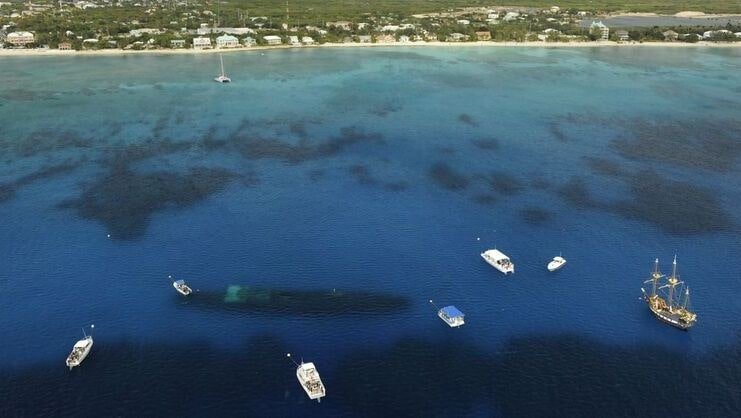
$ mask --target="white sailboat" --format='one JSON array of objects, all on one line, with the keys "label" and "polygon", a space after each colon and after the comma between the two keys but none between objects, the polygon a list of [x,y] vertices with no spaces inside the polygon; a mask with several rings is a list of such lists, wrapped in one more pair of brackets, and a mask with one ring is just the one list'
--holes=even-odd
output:
[{"label": "white sailboat", "polygon": [[75,343],[71,352],[68,356],[66,360],[66,364],[70,370],[75,367],[80,365],[83,361],[88,355],[93,345],[92,330],[95,326],[91,324],[91,335],[86,334],[83,327],[83,331],[84,339],[79,340]]},{"label": "white sailboat", "polygon": [[225,75],[223,59],[223,57],[220,53],[219,55],[221,67],[221,74],[214,79],[216,82],[223,83],[230,83],[231,79]]},{"label": "white sailboat", "polygon": [[514,265],[509,258],[503,253],[497,249],[491,249],[481,253],[481,257],[490,265],[506,275],[506,274],[510,273],[514,273]]},{"label": "white sailboat", "polygon": [[566,259],[565,259],[560,255],[555,257],[548,263],[547,268],[550,272],[552,272],[559,269],[565,265],[566,263]]},{"label": "white sailboat", "polygon": [[[303,361],[299,364],[292,360],[293,364],[297,366],[296,375],[301,386],[311,400],[316,400],[321,403],[321,398],[326,395],[326,391],[319,374],[313,362],[305,363]],[[291,354],[288,352],[287,357],[291,358]]]}]

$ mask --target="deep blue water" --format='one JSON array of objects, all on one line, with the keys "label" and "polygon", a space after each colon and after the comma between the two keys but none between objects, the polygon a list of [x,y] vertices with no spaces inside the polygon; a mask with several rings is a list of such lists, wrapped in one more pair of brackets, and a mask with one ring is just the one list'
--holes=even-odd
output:
[{"label": "deep blue water", "polygon": [[[232,85],[214,84],[217,55],[5,58],[0,62],[0,320],[0,416],[611,416],[732,416],[741,409],[741,251],[739,206],[741,202],[741,49],[666,48],[523,49],[515,48],[372,49],[296,50],[228,54],[223,57]],[[686,334],[657,322],[638,298],[654,258],[660,257],[665,272],[677,253],[680,275],[690,286],[699,323]],[[321,405],[309,401],[299,386],[286,351],[317,364],[328,391]],[[256,307],[224,302],[230,284],[288,292],[290,299]],[[95,323],[95,347],[83,366],[68,372],[63,361],[84,325]],[[512,257],[518,272],[507,279],[480,260],[480,251],[496,246]],[[466,326],[451,330],[438,319],[428,300],[455,305],[466,313]],[[199,292],[187,300],[175,294],[167,275],[184,279]],[[569,260],[561,272],[547,273],[545,264],[560,252]]]}]

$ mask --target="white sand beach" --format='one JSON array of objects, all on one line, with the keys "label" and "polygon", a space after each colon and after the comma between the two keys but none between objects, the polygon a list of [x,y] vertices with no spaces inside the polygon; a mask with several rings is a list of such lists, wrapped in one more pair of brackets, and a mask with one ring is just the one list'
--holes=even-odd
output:
[{"label": "white sand beach", "polygon": [[256,52],[279,49],[341,48],[371,48],[394,47],[437,47],[456,48],[489,47],[496,48],[500,47],[563,48],[648,47],[671,48],[736,48],[741,47],[741,42],[699,42],[695,43],[673,42],[617,42],[609,41],[587,42],[496,42],[486,41],[454,43],[456,42],[434,42],[380,43],[329,43],[311,46],[293,46],[287,45],[246,47],[223,49],[162,49],[132,50],[109,49],[76,51],[72,50],[42,49],[0,49],[0,57],[7,57],[20,56],[24,57],[35,56],[103,56],[153,54],[198,54]]}]

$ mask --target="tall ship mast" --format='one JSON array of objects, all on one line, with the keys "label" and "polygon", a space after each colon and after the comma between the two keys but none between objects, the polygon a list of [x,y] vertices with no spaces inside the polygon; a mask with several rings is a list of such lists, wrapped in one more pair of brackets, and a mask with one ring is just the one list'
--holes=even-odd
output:
[{"label": "tall ship mast", "polygon": [[649,308],[658,319],[664,322],[683,330],[687,330],[696,323],[697,315],[691,311],[690,304],[689,289],[677,276],[677,262],[675,255],[673,263],[672,274],[667,278],[659,272],[659,262],[658,257],[655,261],[654,269],[649,280],[643,283],[651,283],[652,287],[649,295],[642,287],[643,297]]}]

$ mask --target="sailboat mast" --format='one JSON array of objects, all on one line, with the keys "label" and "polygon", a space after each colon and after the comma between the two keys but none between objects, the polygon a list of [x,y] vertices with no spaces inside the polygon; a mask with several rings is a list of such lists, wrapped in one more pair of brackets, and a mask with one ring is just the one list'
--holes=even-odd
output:
[{"label": "sailboat mast", "polygon": [[225,76],[223,60],[223,57],[220,53],[221,74],[222,77]]},{"label": "sailboat mast", "polygon": [[674,289],[677,283],[676,274],[676,270],[677,264],[676,260],[676,256],[675,254],[673,262],[672,275],[670,279],[669,300],[669,307],[670,311],[672,310],[673,306],[673,297]]},{"label": "sailboat mast", "polygon": [[660,277],[659,270],[659,260],[657,257],[655,260],[655,267],[654,271],[652,275],[652,296],[656,296],[656,291],[658,279]]}]

